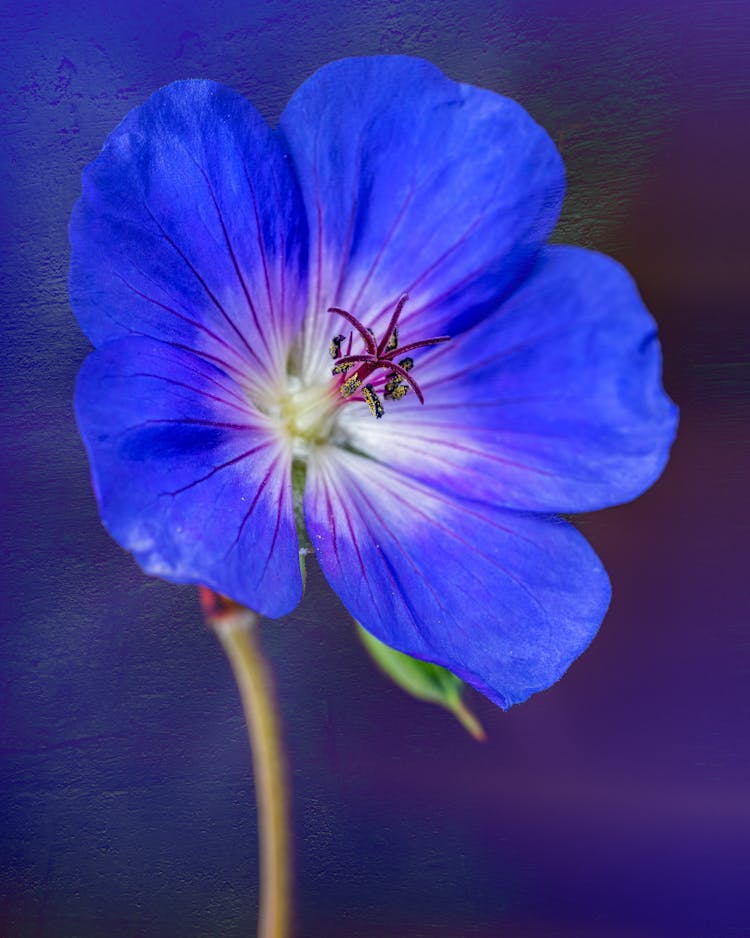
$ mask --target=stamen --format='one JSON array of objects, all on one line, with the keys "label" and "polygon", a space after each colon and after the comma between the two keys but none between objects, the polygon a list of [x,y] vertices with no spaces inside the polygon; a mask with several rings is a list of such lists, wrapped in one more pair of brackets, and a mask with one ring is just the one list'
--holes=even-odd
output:
[{"label": "stamen", "polygon": [[372,384],[367,384],[362,390],[362,395],[365,401],[368,405],[371,412],[375,417],[379,419],[383,417],[384,413],[384,408]]},{"label": "stamen", "polygon": [[393,393],[398,386],[402,384],[403,379],[396,372],[391,372],[387,377],[386,383],[384,387],[384,395],[386,399],[392,398]]},{"label": "stamen", "polygon": [[414,378],[409,375],[407,368],[403,368],[401,365],[390,361],[390,367],[405,380],[414,390],[418,398],[423,405],[424,401],[424,396],[419,386]]},{"label": "stamen", "polygon": [[352,395],[360,386],[362,382],[361,379],[357,373],[356,373],[350,377],[341,385],[340,392],[342,397],[346,398]]},{"label": "stamen", "polygon": [[[394,371],[388,375],[384,390],[384,395],[386,399],[401,400],[409,390],[408,386],[403,384],[403,377],[398,373]],[[398,362],[399,367],[406,372],[410,372],[413,366],[413,358],[407,357]]]},{"label": "stamen", "polygon": [[344,339],[343,333],[332,337],[329,347],[329,353],[332,359],[337,359],[341,357],[341,344]]},{"label": "stamen", "polygon": [[399,400],[403,399],[409,390],[409,386],[401,384],[394,388],[391,392],[384,395],[386,399],[393,400]]}]

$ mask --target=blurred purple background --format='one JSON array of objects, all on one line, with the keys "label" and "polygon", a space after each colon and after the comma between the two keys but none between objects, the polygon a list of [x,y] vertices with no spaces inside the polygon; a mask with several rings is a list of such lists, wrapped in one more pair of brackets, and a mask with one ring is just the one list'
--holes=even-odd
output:
[{"label": "blurred purple background", "polygon": [[218,645],[202,626],[193,590],[148,580],[101,529],[71,408],[72,383],[88,348],[67,304],[67,218],[80,190],[80,173],[120,119],[154,89],[176,78],[211,77],[244,92],[272,122],[297,84],[324,62],[347,55],[401,52],[429,57],[450,76],[516,97],[556,139],[567,163],[570,193],[556,237],[612,253],[630,268],[661,327],[667,389],[681,407],[681,426],[672,461],[661,480],[638,502],[579,520],[611,573],[615,599],[599,637],[558,686],[503,715],[476,694],[470,698],[490,734],[483,747],[470,740],[448,715],[393,689],[367,661],[338,602],[313,570],[306,599],[293,615],[264,626],[263,640],[277,670],[294,783],[299,938],[532,938],[720,938],[750,934],[748,535],[750,219],[750,17],[746,3],[464,2],[205,2],[131,2],[110,6],[70,0],[0,9],[2,343],[0,349],[3,508],[0,655],[0,934],[4,936],[242,936],[253,934],[257,888],[256,833],[249,759],[237,695]]}]

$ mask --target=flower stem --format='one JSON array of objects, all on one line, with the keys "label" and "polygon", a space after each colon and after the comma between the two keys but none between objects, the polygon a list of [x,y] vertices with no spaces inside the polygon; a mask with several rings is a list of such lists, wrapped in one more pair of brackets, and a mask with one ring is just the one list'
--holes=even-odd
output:
[{"label": "flower stem", "polygon": [[201,601],[207,620],[215,632],[228,658],[240,693],[249,735],[255,780],[260,846],[260,900],[258,938],[288,938],[291,933],[291,886],[292,882],[287,775],[281,739],[280,723],[276,710],[272,676],[256,634],[257,615],[201,587]]}]

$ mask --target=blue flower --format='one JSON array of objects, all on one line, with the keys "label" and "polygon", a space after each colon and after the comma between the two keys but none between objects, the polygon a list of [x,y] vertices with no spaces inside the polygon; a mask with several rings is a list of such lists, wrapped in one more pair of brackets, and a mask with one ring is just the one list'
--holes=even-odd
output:
[{"label": "blue flower", "polygon": [[282,616],[301,596],[296,509],[328,580],[352,615],[380,640],[410,655],[445,666],[505,708],[552,684],[589,643],[607,609],[610,593],[606,572],[584,538],[560,516],[631,500],[659,477],[675,432],[676,410],[662,390],[656,328],[627,273],[611,259],[582,249],[545,245],[559,213],[564,187],[563,167],[553,143],[518,104],[485,90],[454,83],[424,60],[388,57],[343,60],[322,68],[297,90],[273,131],[243,97],[210,81],[183,81],[165,87],[125,118],[87,171],[71,223],[71,299],[79,322],[95,346],[79,377],[75,402],[103,523],[147,573],[179,583],[202,583],[270,617]]}]

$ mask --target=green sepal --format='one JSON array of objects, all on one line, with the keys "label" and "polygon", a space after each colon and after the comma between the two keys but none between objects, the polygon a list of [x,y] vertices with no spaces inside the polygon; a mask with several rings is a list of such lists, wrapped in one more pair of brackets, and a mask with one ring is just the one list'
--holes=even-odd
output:
[{"label": "green sepal", "polygon": [[355,622],[362,643],[380,669],[400,687],[415,698],[442,706],[454,714],[463,727],[478,741],[482,741],[486,738],[483,728],[475,716],[468,709],[462,699],[464,683],[450,671],[438,665],[417,659],[396,650],[381,642]]}]

